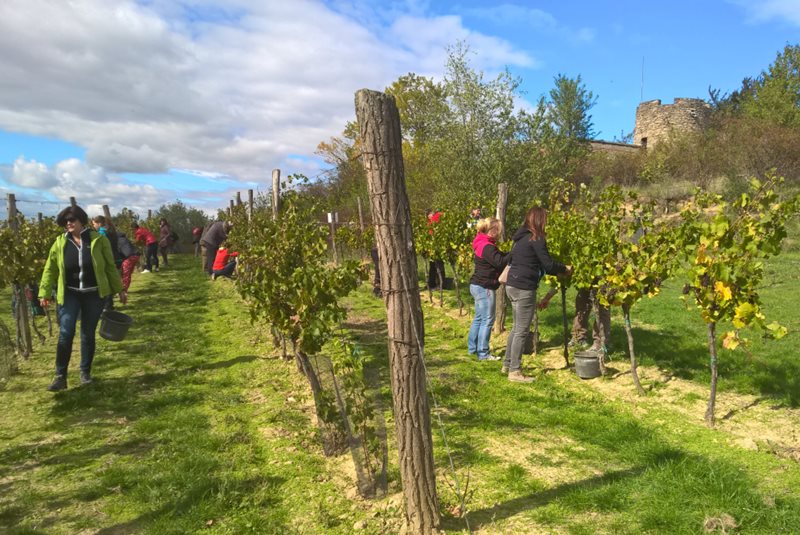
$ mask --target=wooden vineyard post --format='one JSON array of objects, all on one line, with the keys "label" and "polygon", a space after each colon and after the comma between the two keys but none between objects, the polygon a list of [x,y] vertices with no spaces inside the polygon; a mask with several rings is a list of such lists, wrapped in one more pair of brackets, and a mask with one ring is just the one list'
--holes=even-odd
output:
[{"label": "wooden vineyard post", "polygon": [[[32,338],[28,313],[27,298],[24,289],[20,286],[18,282],[12,283],[12,290],[16,305],[14,313],[16,328],[16,344],[19,352],[25,359],[29,358],[32,352]],[[9,226],[15,234],[19,230],[17,218],[16,200],[14,194],[9,193],[7,199],[7,213]]]},{"label": "wooden vineyard post", "polygon": [[242,204],[241,192],[236,191],[236,206],[241,206]]},{"label": "wooden vineyard post", "polygon": [[429,408],[423,354],[424,326],[418,286],[417,264],[408,199],[405,185],[399,115],[394,98],[384,93],[362,89],[356,93],[355,102],[357,120],[360,130],[363,163],[366,173],[377,246],[379,250],[380,268],[387,318],[391,383],[400,472],[405,502],[406,522],[411,533],[428,534],[435,532],[440,524],[436,486]]},{"label": "wooden vineyard post", "polygon": [[254,190],[249,188],[248,193],[248,206],[247,210],[248,220],[252,220],[253,213],[254,207]]},{"label": "wooden vineyard post", "polygon": [[564,282],[560,281],[560,287],[562,311],[563,331],[564,341],[563,339],[564,347],[563,355],[565,360],[565,368],[569,368],[569,334],[566,307],[566,286]]},{"label": "wooden vineyard post", "polygon": [[272,172],[272,206],[273,220],[276,220],[280,211],[280,176],[281,174],[280,169],[274,169]]},{"label": "wooden vineyard post", "polygon": [[149,221],[152,217],[152,210],[150,209],[148,209],[147,214],[147,220]]},{"label": "wooden vineyard post", "polygon": [[112,222],[110,210],[108,205],[102,205],[102,208],[104,216],[106,220],[107,224],[113,224]]},{"label": "wooden vineyard post", "polygon": [[232,216],[234,212],[235,204],[233,199],[232,198],[229,202],[229,207],[228,212],[230,216]]},{"label": "wooden vineyard post", "polygon": [[[505,293],[505,285],[501,284],[496,293],[496,319],[494,327],[495,334],[499,334],[505,331],[506,306]],[[502,223],[504,229],[503,234],[498,238],[498,242],[504,241],[505,237],[505,219],[507,203],[508,188],[506,183],[498,183],[498,199],[495,217]]]},{"label": "wooden vineyard post", "polygon": [[73,196],[72,196],[68,199],[70,199],[70,204],[72,208],[75,208],[77,205],[76,198]]}]

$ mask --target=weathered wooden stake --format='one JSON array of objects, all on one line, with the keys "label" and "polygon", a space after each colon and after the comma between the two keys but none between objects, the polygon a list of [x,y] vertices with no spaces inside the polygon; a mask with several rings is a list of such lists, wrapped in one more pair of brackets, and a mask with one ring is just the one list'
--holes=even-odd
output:
[{"label": "weathered wooden stake", "polygon": [[248,220],[251,220],[253,215],[254,205],[254,190],[249,188],[248,193]]},{"label": "weathered wooden stake", "polygon": [[281,173],[280,169],[274,169],[272,172],[272,206],[273,220],[276,220],[280,211],[280,179]]},{"label": "weathered wooden stake", "polygon": [[77,206],[76,198],[73,196],[71,196],[70,199],[70,204],[73,208]]},{"label": "weathered wooden stake", "polygon": [[111,213],[108,205],[102,205],[103,214],[108,224],[113,226],[113,223],[111,217]]},{"label": "weathered wooden stake", "polygon": [[[505,328],[506,310],[505,285],[501,284],[496,293],[496,319],[494,327],[495,335],[504,332]],[[506,183],[498,183],[498,199],[495,217],[500,221],[505,229],[505,220],[507,203],[508,188]],[[503,235],[499,237],[498,242],[503,241],[505,234],[505,230]]]},{"label": "weathered wooden stake", "polygon": [[361,90],[356,93],[355,104],[364,164],[366,172],[376,240],[379,251],[382,290],[386,304],[393,407],[398,448],[400,473],[404,491],[406,520],[411,533],[428,534],[435,532],[440,524],[430,423],[430,413],[426,388],[424,357],[424,329],[417,272],[417,263],[411,224],[411,216],[405,185],[399,115],[393,96],[381,92]]},{"label": "weathered wooden stake", "polygon": [[147,214],[147,218],[149,221],[152,217],[152,210],[150,209],[148,209]]},{"label": "weathered wooden stake", "polygon": [[38,223],[42,223],[43,221],[43,214],[42,212],[38,212],[37,215],[37,219]]},{"label": "weathered wooden stake", "polygon": [[241,192],[236,191],[236,205],[238,206],[242,205],[242,203]]}]

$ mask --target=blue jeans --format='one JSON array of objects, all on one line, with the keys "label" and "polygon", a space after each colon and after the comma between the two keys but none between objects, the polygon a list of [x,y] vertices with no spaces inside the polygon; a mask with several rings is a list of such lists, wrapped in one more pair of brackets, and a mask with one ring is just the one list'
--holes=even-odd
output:
[{"label": "blue jeans", "polygon": [[56,375],[66,375],[71,356],[77,321],[80,313],[81,323],[81,359],[80,370],[89,374],[95,353],[96,329],[104,307],[104,299],[100,298],[98,292],[91,292],[83,293],[65,290],[63,303],[58,308],[58,316],[60,329],[56,353]]},{"label": "blue jeans", "polygon": [[536,291],[520,289],[506,285],[506,294],[511,302],[512,306],[513,322],[513,327],[508,338],[504,365],[510,373],[521,369],[521,358],[525,341],[528,335],[536,306]]},{"label": "blue jeans", "polygon": [[468,340],[468,352],[471,354],[477,354],[479,361],[489,357],[489,344],[491,332],[495,319],[495,297],[496,291],[474,284],[470,284],[470,292],[474,300],[475,306],[475,315],[469,331]]}]

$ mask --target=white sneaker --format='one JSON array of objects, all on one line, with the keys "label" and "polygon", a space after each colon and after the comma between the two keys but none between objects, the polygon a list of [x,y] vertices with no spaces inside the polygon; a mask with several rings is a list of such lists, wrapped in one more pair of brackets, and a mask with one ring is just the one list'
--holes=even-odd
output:
[{"label": "white sneaker", "polygon": [[146,269],[143,269],[141,273],[150,273],[150,270]]}]

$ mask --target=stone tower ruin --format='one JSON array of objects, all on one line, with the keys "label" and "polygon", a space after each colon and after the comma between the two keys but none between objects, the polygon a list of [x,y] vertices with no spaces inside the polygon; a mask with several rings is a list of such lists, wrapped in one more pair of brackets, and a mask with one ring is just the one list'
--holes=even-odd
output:
[{"label": "stone tower ruin", "polygon": [[673,104],[662,105],[660,100],[653,100],[640,103],[636,111],[636,118],[633,143],[645,148],[650,147],[669,138],[672,133],[686,133],[703,131],[707,126],[711,116],[711,107],[703,99],[689,98],[675,98]]}]

